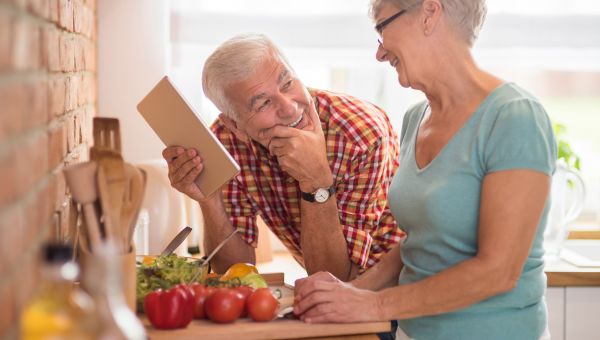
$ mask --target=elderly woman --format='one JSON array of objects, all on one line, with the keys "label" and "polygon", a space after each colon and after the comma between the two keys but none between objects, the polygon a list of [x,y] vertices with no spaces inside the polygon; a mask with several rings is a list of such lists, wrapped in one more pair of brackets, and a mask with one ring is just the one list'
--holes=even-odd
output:
[{"label": "elderly woman", "polygon": [[539,339],[547,325],[544,295],[546,280],[544,272],[542,237],[549,207],[549,190],[557,152],[550,121],[544,109],[537,99],[514,83],[507,82],[479,68],[469,52],[486,15],[485,0],[372,0],[371,11],[380,38],[376,58],[382,62],[388,62],[398,75],[400,85],[423,91],[427,100],[412,107],[404,117],[401,136],[400,165],[390,187],[389,202],[397,222],[407,233],[407,238],[376,265],[350,283],[343,283],[327,273],[321,272],[297,282],[295,312],[306,322],[352,322],[398,319],[400,335],[418,339]]}]

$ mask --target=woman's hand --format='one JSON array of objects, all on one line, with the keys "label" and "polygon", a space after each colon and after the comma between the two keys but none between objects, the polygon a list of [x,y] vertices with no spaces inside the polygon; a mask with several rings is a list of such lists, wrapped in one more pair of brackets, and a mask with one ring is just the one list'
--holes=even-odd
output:
[{"label": "woman's hand", "polygon": [[295,299],[294,314],[299,316],[300,319],[308,323],[323,323],[327,322],[346,323],[356,322],[379,321],[385,320],[383,314],[380,302],[379,293],[355,288],[352,284],[341,281],[331,274],[327,272],[319,272],[304,279],[297,280],[295,288]]}]

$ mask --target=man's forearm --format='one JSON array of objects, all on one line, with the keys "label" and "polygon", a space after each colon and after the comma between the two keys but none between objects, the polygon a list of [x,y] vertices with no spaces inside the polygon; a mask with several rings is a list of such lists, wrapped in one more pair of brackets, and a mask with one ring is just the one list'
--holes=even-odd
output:
[{"label": "man's forearm", "polygon": [[340,224],[336,199],[333,197],[325,203],[312,203],[303,200],[301,204],[301,244],[304,262],[308,274],[312,274],[320,271],[328,271],[340,279],[346,281],[354,277],[358,271],[358,266],[352,263],[349,256],[347,243]]},{"label": "man's forearm", "polygon": [[[204,241],[205,253],[208,254],[214,250],[220,242],[224,240],[234,229],[225,211],[220,193],[200,203],[204,221]],[[218,273],[222,273],[234,263],[243,262],[255,263],[255,250],[241,238],[240,235],[234,235],[218,252],[211,261],[211,265],[214,271]]]}]

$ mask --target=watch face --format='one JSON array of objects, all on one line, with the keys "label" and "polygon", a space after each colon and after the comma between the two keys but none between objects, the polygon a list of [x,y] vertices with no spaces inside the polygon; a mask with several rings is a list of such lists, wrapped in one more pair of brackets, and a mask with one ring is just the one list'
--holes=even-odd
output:
[{"label": "watch face", "polygon": [[317,202],[322,203],[328,200],[329,196],[329,192],[325,189],[321,188],[318,188],[314,195],[316,203]]}]

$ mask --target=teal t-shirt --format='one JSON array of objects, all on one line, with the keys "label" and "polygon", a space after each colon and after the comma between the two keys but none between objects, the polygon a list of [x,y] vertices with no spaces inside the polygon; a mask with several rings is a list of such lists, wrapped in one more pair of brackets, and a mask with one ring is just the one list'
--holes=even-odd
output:
[{"label": "teal t-shirt", "polygon": [[[399,278],[399,285],[419,281],[475,256],[478,248],[477,239],[481,184],[487,173],[511,169],[530,169],[550,175],[554,173],[557,151],[556,144],[550,120],[541,104],[527,92],[512,83],[505,83],[491,93],[432,161],[424,168],[418,169],[415,159],[415,144],[418,128],[428,105],[425,101],[409,110],[404,119],[401,138],[400,166],[392,182],[389,193],[389,204],[397,222],[408,234],[401,248],[401,255],[404,265]],[[536,233],[534,242],[516,287],[509,292],[495,296],[460,310],[440,315],[399,320],[399,327],[408,335],[416,340],[447,339],[489,339],[538,339],[546,325],[546,309],[543,297],[546,285],[546,277],[543,270],[543,236],[549,205],[548,199]],[[506,252],[510,252],[510,245],[506,245]]]}]

